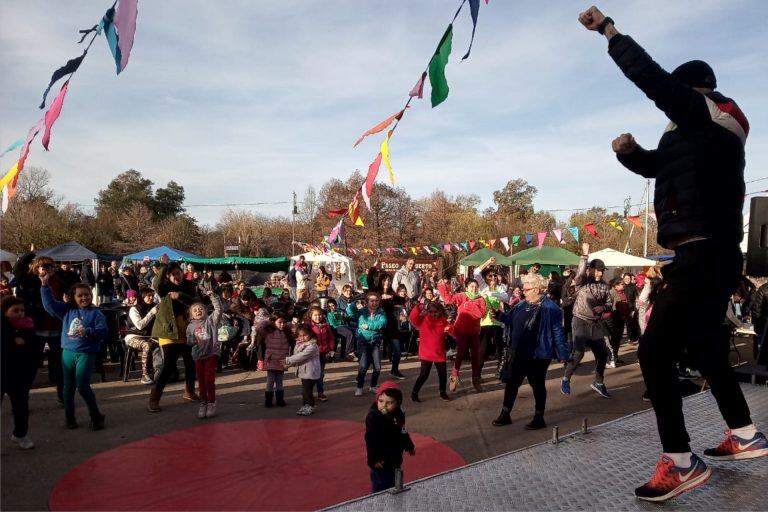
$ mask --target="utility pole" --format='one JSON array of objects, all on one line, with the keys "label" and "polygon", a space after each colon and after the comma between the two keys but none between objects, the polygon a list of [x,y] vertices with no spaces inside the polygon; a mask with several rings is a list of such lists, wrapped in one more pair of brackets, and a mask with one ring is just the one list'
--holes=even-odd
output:
[{"label": "utility pole", "polygon": [[648,248],[649,218],[650,196],[650,178],[646,182],[646,189],[644,223],[645,228],[644,231],[644,245],[643,256],[647,258]]},{"label": "utility pole", "polygon": [[298,214],[297,201],[297,196],[295,190],[292,193],[293,200],[292,213],[292,235],[291,252],[292,256],[295,256],[295,227],[296,215]]},{"label": "utility pole", "polygon": [[[631,207],[631,197],[627,197],[624,202],[624,218],[626,219],[630,211]],[[634,228],[634,224],[631,225],[629,236],[625,245],[624,253],[628,253],[630,243]]]}]

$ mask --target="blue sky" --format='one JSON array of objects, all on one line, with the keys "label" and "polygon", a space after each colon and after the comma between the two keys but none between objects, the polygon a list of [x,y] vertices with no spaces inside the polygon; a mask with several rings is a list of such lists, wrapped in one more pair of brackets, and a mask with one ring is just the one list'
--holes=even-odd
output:
[{"label": "blue sky", "polygon": [[[160,186],[173,179],[185,186],[188,204],[290,201],[291,194],[369,166],[382,137],[375,135],[354,149],[352,144],[363,131],[402,108],[460,0],[208,1],[140,1],[136,38],[128,67],[118,78],[104,39],[97,40],[71,84],[62,115],[55,126],[49,154],[36,142],[26,165],[48,168],[56,191],[72,202],[91,206],[96,193],[121,171],[134,167]],[[619,166],[609,144],[621,132],[632,132],[644,147],[654,147],[668,120],[623,76],[608,55],[606,40],[582,28],[577,14],[591,4],[571,1],[492,0],[481,8],[472,57],[460,64],[472,30],[467,9],[455,23],[453,52],[446,73],[451,90],[448,101],[432,110],[427,98],[413,103],[390,145],[397,183],[419,198],[438,188],[451,194],[476,193],[489,206],[492,192],[514,178],[522,178],[539,188],[536,209],[559,209],[622,204],[625,197],[640,201],[645,182]],[[632,35],[666,70],[694,57],[708,61],[716,71],[720,91],[736,100],[752,124],[747,147],[747,180],[768,176],[768,70],[768,3],[758,0],[644,1],[608,1],[598,6],[615,20],[618,31]],[[3,1],[0,11],[0,147],[23,135],[43,114],[36,107],[53,70],[80,52],[77,30],[96,24],[111,1],[60,2],[35,0]],[[214,224],[226,207],[192,207],[188,212],[205,224]],[[266,215],[290,215],[289,205],[249,207]],[[748,185],[748,191],[768,188],[768,180]],[[3,172],[13,164],[12,154],[0,160]]]}]

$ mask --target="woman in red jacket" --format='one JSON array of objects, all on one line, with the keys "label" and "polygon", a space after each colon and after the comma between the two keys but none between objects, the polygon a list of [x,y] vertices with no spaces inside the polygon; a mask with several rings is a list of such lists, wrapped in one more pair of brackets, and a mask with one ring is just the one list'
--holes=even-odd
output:
[{"label": "woman in red jacket", "polygon": [[449,381],[449,390],[454,393],[459,383],[459,370],[469,348],[471,353],[472,381],[474,389],[478,392],[482,392],[481,379],[482,362],[479,350],[480,326],[481,319],[485,316],[487,309],[485,297],[478,295],[478,284],[476,280],[470,278],[465,281],[465,293],[452,293],[449,287],[448,281],[444,279],[439,282],[438,288],[441,299],[447,304],[457,305],[457,315],[453,327],[453,334],[456,339],[457,349],[453,371]]},{"label": "woman in red jacket", "polygon": [[450,328],[443,306],[436,302],[427,302],[424,307],[420,301],[411,311],[409,317],[410,322],[419,332],[419,349],[418,356],[421,363],[421,370],[412,390],[411,399],[415,402],[420,402],[418,393],[430,374],[433,363],[436,367],[439,381],[439,388],[440,398],[445,401],[450,400],[446,392],[447,374],[446,363],[445,334]]},{"label": "woman in red jacket", "polygon": [[320,357],[321,375],[316,384],[317,386],[318,400],[325,401],[328,399],[324,393],[324,373],[327,356],[333,357],[333,353],[335,346],[335,336],[331,327],[326,320],[324,311],[318,307],[312,307],[305,317],[313,331],[317,341]]}]

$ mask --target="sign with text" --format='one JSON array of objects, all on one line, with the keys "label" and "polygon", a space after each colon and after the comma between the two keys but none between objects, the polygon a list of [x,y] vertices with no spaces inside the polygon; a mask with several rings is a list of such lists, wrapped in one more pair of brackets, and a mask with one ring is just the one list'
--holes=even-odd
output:
[{"label": "sign with text", "polygon": [[[426,272],[435,269],[441,276],[442,264],[442,258],[414,258],[415,262],[415,270]],[[403,266],[409,258],[405,257],[400,258],[396,257],[385,257],[380,259],[379,270],[393,274]]]}]

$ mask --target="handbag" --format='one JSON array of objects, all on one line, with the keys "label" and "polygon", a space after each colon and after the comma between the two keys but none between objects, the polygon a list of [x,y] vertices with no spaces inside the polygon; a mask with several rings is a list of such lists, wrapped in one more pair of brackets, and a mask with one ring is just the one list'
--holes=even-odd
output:
[{"label": "handbag", "polygon": [[499,374],[499,378],[502,383],[507,383],[511,379],[512,373],[512,369],[514,361],[515,355],[515,351],[509,348],[505,348],[502,358],[502,362]]}]

